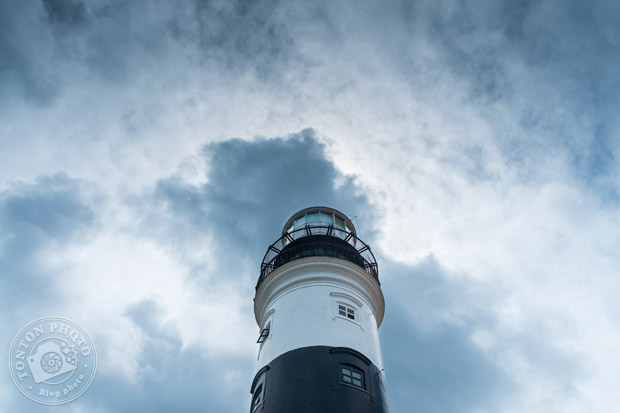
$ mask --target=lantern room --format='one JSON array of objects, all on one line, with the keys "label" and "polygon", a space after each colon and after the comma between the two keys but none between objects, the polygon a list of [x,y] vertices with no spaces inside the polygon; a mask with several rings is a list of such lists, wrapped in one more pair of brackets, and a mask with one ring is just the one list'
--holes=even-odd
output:
[{"label": "lantern room", "polygon": [[291,217],[286,223],[282,232],[283,236],[289,235],[285,244],[290,241],[309,235],[329,235],[344,239],[346,238],[348,234],[352,234],[352,238],[356,240],[356,230],[350,219],[344,214],[332,208],[324,207],[311,207],[300,211]]}]

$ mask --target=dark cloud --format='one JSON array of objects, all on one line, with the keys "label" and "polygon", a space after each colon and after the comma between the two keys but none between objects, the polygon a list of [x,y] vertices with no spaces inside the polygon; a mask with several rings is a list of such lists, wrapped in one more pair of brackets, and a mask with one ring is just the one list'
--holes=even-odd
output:
[{"label": "dark cloud", "polygon": [[70,243],[86,239],[95,221],[93,206],[96,201],[85,190],[85,183],[71,178],[64,174],[60,173],[52,176],[39,177],[35,182],[30,184],[22,183],[14,185],[0,194],[0,282],[6,294],[3,304],[7,306],[14,305],[17,300],[23,305],[29,300],[35,300],[42,305],[44,300],[53,298],[53,281],[55,274],[49,274],[40,265],[38,254],[56,248],[61,248]]},{"label": "dark cloud", "polygon": [[[493,144],[497,146],[505,163],[516,171],[524,181],[549,179],[546,166],[560,159],[568,159],[575,176],[592,194],[615,201],[619,190],[617,182],[606,178],[617,174],[618,145],[614,144],[619,126],[615,114],[620,103],[617,91],[620,86],[617,69],[620,65],[620,16],[618,3],[611,1],[543,1],[535,0],[467,3],[448,0],[435,1],[401,2],[399,7],[374,8],[366,5],[342,20],[334,19],[334,13],[328,13],[343,34],[342,51],[352,62],[373,61],[369,56],[380,57],[384,68],[409,85],[409,90],[424,105],[432,100],[437,104],[431,111],[445,111],[443,103],[457,97],[464,107],[472,108],[491,129]],[[366,59],[347,47],[347,39],[363,39]],[[467,142],[476,139],[464,133],[458,144],[468,152]],[[445,117],[468,115],[452,107]],[[450,98],[440,95],[445,84],[450,84]],[[469,159],[469,154],[460,150],[455,152],[458,158]],[[442,141],[442,136],[431,136],[432,141]],[[450,165],[454,165],[455,158],[449,158]]]},{"label": "dark cloud", "polygon": [[38,178],[34,184],[17,184],[0,194],[1,205],[0,218],[4,229],[3,233],[11,237],[31,235],[26,243],[37,246],[44,239],[51,239],[61,243],[69,240],[85,227],[89,226],[93,221],[94,215],[92,209],[83,203],[80,197],[81,182],[70,178],[63,173],[55,175]]},{"label": "dark cloud", "polygon": [[[232,1],[227,7],[216,6],[211,2],[199,0],[196,4],[195,14],[198,31],[198,42],[199,48],[206,58],[223,62],[227,68],[234,70],[252,68],[262,78],[270,78],[276,73],[279,65],[287,60],[293,50],[294,40],[289,29],[289,21],[282,17],[286,9],[285,4],[279,1],[245,0]],[[178,33],[184,33],[183,28],[178,25],[175,28]]]},{"label": "dark cloud", "polygon": [[[149,339],[146,344],[150,347],[154,347],[153,351],[156,352],[158,347],[168,347],[169,349],[180,350],[182,343],[178,332],[173,325],[162,325],[162,321],[166,315],[164,310],[154,299],[148,299],[133,304],[127,308],[124,315],[129,319],[144,332],[148,335]],[[146,363],[157,363],[161,362],[163,358],[157,358],[149,359],[147,356],[143,361]],[[160,371],[162,368],[154,368],[155,371]]]},{"label": "dark cloud", "polygon": [[[323,145],[317,139],[313,130],[307,129],[288,137],[271,139],[259,138],[250,142],[237,139],[206,145],[203,153],[208,166],[208,183],[199,187],[185,184],[176,178],[161,181],[157,187],[155,198],[159,205],[165,205],[170,225],[167,241],[175,240],[181,244],[195,238],[195,234],[209,234],[215,242],[213,246],[222,257],[236,257],[221,261],[229,275],[244,273],[238,265],[252,264],[254,270],[258,272],[260,261],[268,246],[279,237],[285,221],[294,213],[308,206],[319,205],[331,206],[351,216],[358,216],[362,222],[373,222],[374,213],[366,198],[355,184],[354,177],[343,177],[325,156]],[[152,228],[159,216],[145,216],[144,226]],[[339,179],[343,179],[344,184],[336,186]]]},{"label": "dark cloud", "polygon": [[[527,321],[528,327],[518,333],[501,332],[502,321],[495,310],[500,302],[505,302],[498,291],[477,283],[463,274],[450,274],[431,256],[414,266],[399,264],[384,258],[379,259],[383,264],[383,289],[386,300],[386,315],[380,330],[382,347],[390,398],[394,411],[404,411],[410,406],[408,411],[433,412],[470,412],[502,410],[510,400],[519,400],[522,384],[515,382],[506,360],[506,354],[521,354],[539,378],[543,378],[553,385],[558,398],[565,400],[578,400],[581,396],[578,389],[586,369],[575,352],[555,346],[549,341],[546,320]],[[487,350],[474,342],[474,335],[480,331],[491,331],[497,334],[495,346]]]},{"label": "dark cloud", "polygon": [[[326,85],[323,96],[340,96],[342,85],[359,86],[372,77],[409,84],[408,93],[421,98],[433,97],[446,81],[455,85],[455,91],[466,90],[463,105],[481,109],[503,156],[511,166],[517,166],[525,180],[542,164],[559,157],[568,158],[579,179],[614,200],[618,194],[617,182],[605,178],[610,172],[616,174],[617,145],[612,145],[618,127],[615,114],[620,102],[616,91],[620,85],[616,68],[620,65],[618,4],[606,0],[585,3],[576,0],[543,2],[538,0],[466,3],[455,1],[405,1],[387,6],[363,2],[354,9],[332,4],[290,3],[242,0],[220,3],[207,1],[157,2],[126,2],[114,0],[89,5],[79,0],[48,0],[0,6],[0,91],[4,99],[17,98],[44,105],[52,103],[68,87],[83,84],[112,86],[121,95],[137,87],[145,88],[140,95],[146,99],[158,88],[183,84],[182,79],[224,76],[229,82],[251,73],[276,96],[283,94],[296,100],[308,81],[317,82],[312,75],[328,67],[335,56],[342,56],[348,65],[331,70],[319,83]],[[521,122],[506,125],[496,110],[500,104]],[[204,96],[211,91],[206,80]],[[320,51],[317,56],[307,50]]]},{"label": "dark cloud", "polygon": [[614,177],[618,164],[618,157],[620,155],[616,149],[617,145],[617,137],[610,127],[605,124],[599,124],[596,128],[591,144],[584,151],[574,152],[571,163],[578,172],[579,176],[588,186],[590,193],[603,200],[603,202],[612,205],[617,205],[620,200],[620,190]]},{"label": "dark cloud", "polygon": [[390,400],[395,411],[404,411],[408,405],[410,412],[458,412],[493,411],[501,408],[501,400],[515,387],[508,375],[497,366],[497,360],[473,343],[471,337],[475,328],[493,323],[487,314],[478,307],[485,305],[484,298],[479,296],[470,282],[459,281],[457,276],[451,280],[435,259],[431,257],[414,267],[409,267],[383,259],[385,277],[382,285],[386,299],[386,316],[380,332]]},{"label": "dark cloud", "polygon": [[67,0],[43,0],[43,3],[48,16],[48,21],[52,24],[58,25],[75,26],[84,24],[87,20],[88,14],[85,4],[81,1]]},{"label": "dark cloud", "polygon": [[58,93],[57,79],[53,70],[50,66],[49,54],[53,40],[50,31],[41,23],[44,13],[40,4],[33,2],[18,2],[13,4],[7,3],[0,4],[0,102],[10,98],[24,99],[36,105],[48,105]]},{"label": "dark cloud", "polygon": [[287,61],[292,52],[293,38],[289,33],[287,19],[279,17],[283,8],[278,2],[248,1],[243,0],[217,5],[210,1],[155,2],[126,2],[114,0],[90,4],[77,0],[45,0],[41,2],[0,5],[0,89],[6,97],[26,99],[35,104],[50,104],[67,88],[86,81],[90,83],[102,81],[109,86],[127,87],[136,79],[144,79],[152,85],[162,81],[175,81],[178,76],[183,76],[187,67],[206,66],[205,76],[214,68],[219,72],[243,74],[249,71],[264,79],[274,77],[280,65]]},{"label": "dark cloud", "polygon": [[406,310],[396,303],[382,327],[382,346],[391,405],[396,412],[407,408],[412,412],[468,412],[501,410],[501,397],[506,395],[510,381],[507,375],[499,369],[487,355],[471,343],[469,336],[471,332],[465,328],[454,325],[444,325],[432,331],[425,331],[414,324],[405,315]]},{"label": "dark cloud", "polygon": [[[474,95],[485,95],[496,99],[512,97],[514,92],[527,93],[531,99],[533,90],[511,90],[516,87],[542,87],[547,90],[568,91],[579,87],[584,103],[595,94],[608,94],[604,87],[590,88],[612,82],[618,84],[613,75],[614,62],[618,61],[618,43],[613,36],[617,30],[618,14],[611,11],[618,8],[610,1],[597,1],[587,4],[577,1],[560,1],[544,2],[536,0],[501,2],[464,3],[450,0],[439,2],[419,2],[407,4],[399,16],[408,28],[411,36],[424,38],[442,58],[450,71],[471,82],[471,90]],[[524,68],[531,75],[519,80],[509,74],[515,64]],[[402,51],[406,59],[411,59],[416,51],[413,45]],[[530,84],[514,84],[522,79]],[[398,23],[390,30],[399,31]]]},{"label": "dark cloud", "polygon": [[[260,138],[252,142],[235,140],[209,145],[205,150],[210,171],[209,176],[210,183],[206,186],[210,198],[217,203],[217,214],[223,213],[232,218],[232,222],[227,222],[226,216],[217,216],[215,221],[225,223],[222,227],[236,225],[243,238],[273,234],[278,235],[284,223],[292,213],[308,206],[317,205],[332,206],[352,216],[360,215],[371,222],[373,214],[365,197],[355,185],[353,177],[346,177],[343,185],[336,187],[337,180],[342,177],[331,161],[327,160],[323,145],[317,140],[315,132],[310,128],[285,138],[268,139]],[[250,225],[237,221],[239,216],[248,216]]]}]

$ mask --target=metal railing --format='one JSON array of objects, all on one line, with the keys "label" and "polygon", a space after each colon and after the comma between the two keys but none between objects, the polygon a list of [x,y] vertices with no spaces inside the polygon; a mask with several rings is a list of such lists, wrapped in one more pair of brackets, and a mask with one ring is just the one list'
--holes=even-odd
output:
[{"label": "metal railing", "polygon": [[[326,256],[344,259],[358,265],[379,282],[378,275],[378,267],[373,253],[368,245],[358,238],[351,232],[331,225],[327,226],[319,225],[313,226],[308,225],[286,233],[269,247],[262,261],[260,274],[256,288],[258,288],[264,279],[278,267],[288,262],[301,258],[315,256]],[[338,241],[325,237],[320,237],[320,240],[293,244],[298,239],[316,235],[335,237]]]}]

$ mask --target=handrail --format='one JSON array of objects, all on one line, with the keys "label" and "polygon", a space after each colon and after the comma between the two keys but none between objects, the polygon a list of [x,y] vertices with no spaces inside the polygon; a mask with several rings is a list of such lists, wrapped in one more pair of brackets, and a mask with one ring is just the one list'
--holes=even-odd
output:
[{"label": "handrail", "polygon": [[378,277],[378,268],[375,257],[369,246],[351,232],[331,225],[327,226],[319,225],[307,225],[286,233],[268,247],[261,264],[261,271],[257,285],[257,289],[265,278],[277,268],[287,262],[303,257],[313,255],[306,244],[285,248],[299,238],[315,235],[325,235],[337,238],[348,244],[351,248],[331,243],[320,242],[311,244],[316,248],[320,248],[324,255],[343,258],[358,265],[379,282]]}]

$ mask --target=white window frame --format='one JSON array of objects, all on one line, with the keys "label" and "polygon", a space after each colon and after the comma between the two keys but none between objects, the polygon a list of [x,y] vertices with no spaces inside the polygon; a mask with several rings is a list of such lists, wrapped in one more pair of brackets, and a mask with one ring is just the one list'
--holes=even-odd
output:
[{"label": "white window frame", "polygon": [[[361,315],[362,315],[363,304],[355,298],[347,294],[339,292],[331,292],[330,294],[333,299],[333,311],[332,320],[341,319],[353,323],[357,325],[364,331]],[[340,314],[340,306],[354,310],[354,319],[349,318],[348,316],[344,316]]]},{"label": "white window frame", "polygon": [[338,315],[345,318],[350,319],[348,320],[358,321],[359,316],[358,311],[357,309],[349,305],[339,302],[338,305]]}]

